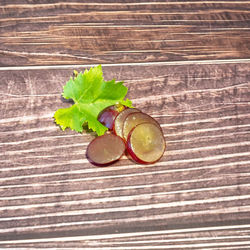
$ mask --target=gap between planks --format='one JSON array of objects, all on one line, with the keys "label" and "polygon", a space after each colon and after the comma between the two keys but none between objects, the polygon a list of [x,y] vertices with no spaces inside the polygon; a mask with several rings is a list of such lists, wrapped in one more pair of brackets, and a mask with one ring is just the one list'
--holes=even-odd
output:
[{"label": "gap between planks", "polygon": [[221,230],[248,230],[250,226],[250,224],[245,224],[247,225],[238,225],[222,226],[206,227],[183,229],[171,229],[167,230],[151,231],[147,232],[147,231],[140,232],[120,233],[111,234],[89,235],[80,236],[62,237],[47,238],[33,239],[23,239],[12,241],[4,241],[0,242],[1,243],[9,244],[18,243],[44,242],[53,241],[51,242],[60,241],[66,241],[87,240],[102,240],[116,238],[137,237],[142,235],[144,236],[148,235],[149,236],[153,235],[174,234],[186,233],[195,232],[211,232]]},{"label": "gap between planks", "polygon": [[67,69],[83,67],[84,68],[93,67],[101,64],[104,67],[128,66],[145,66],[170,65],[168,66],[175,65],[189,65],[200,64],[204,65],[209,64],[231,64],[250,63],[250,59],[224,59],[222,60],[198,60],[178,61],[174,61],[152,62],[142,62],[120,63],[106,63],[100,64],[102,63],[96,64],[80,64],[58,65],[52,65],[30,66],[14,66],[0,67],[0,71],[19,70],[31,70],[50,69]]}]

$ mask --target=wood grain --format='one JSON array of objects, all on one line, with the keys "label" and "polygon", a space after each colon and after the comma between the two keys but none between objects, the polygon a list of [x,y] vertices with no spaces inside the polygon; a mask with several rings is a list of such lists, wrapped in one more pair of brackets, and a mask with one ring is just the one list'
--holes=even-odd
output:
[{"label": "wood grain", "polygon": [[[205,1],[115,0],[71,0],[67,1],[49,0],[0,0],[0,202],[0,248],[23,249],[51,248],[124,250],[129,249],[249,249],[250,245],[250,75],[250,2],[245,0]],[[68,130],[64,132],[53,122],[53,115],[56,109],[72,105],[61,98],[62,87],[72,74],[74,69],[81,70],[102,63],[105,79],[123,80],[129,89],[128,96],[136,107],[153,116],[162,126],[168,148],[160,162],[152,165],[137,165],[125,156],[113,165],[105,168],[95,167],[88,162],[85,156],[86,147],[94,137],[93,133],[78,134]]]},{"label": "wood grain", "polygon": [[[167,149],[161,161],[153,165],[136,165],[125,157],[110,167],[100,168],[92,166],[85,158],[86,147],[93,137],[91,133],[78,134],[68,130],[64,133],[54,124],[52,116],[57,108],[70,106],[61,100],[62,87],[71,75],[74,68],[21,69],[0,70],[0,108],[1,112],[0,133],[0,247],[49,248],[56,247],[94,249],[248,249],[250,244],[250,124],[250,79],[249,70],[250,62],[240,63],[236,60],[230,63],[196,63],[171,65],[166,63],[159,64],[103,66],[105,79],[124,80],[129,90],[128,94],[135,106],[155,117],[161,124],[167,144]],[[95,5],[102,9],[107,6]]]},{"label": "wood grain", "polygon": [[179,61],[216,59],[249,58],[250,54],[250,32],[250,6],[249,1],[164,1],[102,1],[98,0],[92,1],[41,1],[37,2],[31,1],[17,0],[13,1],[1,1],[0,12],[0,66],[49,65],[57,65],[113,63],[148,62]]}]

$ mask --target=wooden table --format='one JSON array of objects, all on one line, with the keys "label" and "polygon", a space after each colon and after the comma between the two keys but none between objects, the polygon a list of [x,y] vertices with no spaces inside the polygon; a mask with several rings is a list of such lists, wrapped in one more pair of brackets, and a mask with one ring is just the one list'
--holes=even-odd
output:
[{"label": "wooden table", "polygon": [[[0,248],[39,248],[130,249],[250,249],[250,38],[250,1],[203,1],[117,0],[76,0],[72,1],[42,0],[0,0],[0,113]],[[54,124],[53,115],[58,108],[71,106],[61,99],[62,88],[75,70],[84,70],[100,63],[103,67],[104,79],[109,80],[115,78],[128,86],[128,96],[136,107],[153,116],[162,126],[168,148],[160,162],[150,165],[137,165],[125,157],[113,165],[105,168],[95,167],[86,160],[85,150],[94,135],[86,133],[80,134],[69,130],[63,131]]]}]

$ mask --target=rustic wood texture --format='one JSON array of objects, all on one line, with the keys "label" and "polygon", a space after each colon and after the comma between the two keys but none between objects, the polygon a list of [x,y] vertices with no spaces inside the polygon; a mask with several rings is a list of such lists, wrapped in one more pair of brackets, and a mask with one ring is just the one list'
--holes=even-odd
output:
[{"label": "rustic wood texture", "polygon": [[216,59],[249,58],[250,54],[249,40],[250,20],[250,1],[147,1],[82,1],[78,0],[70,1],[24,1],[20,0],[10,1],[0,0],[0,66],[77,64],[120,63],[138,61],[142,62]]},{"label": "rustic wood texture", "polygon": [[123,79],[129,90],[128,97],[132,99],[135,106],[152,115],[160,122],[166,139],[167,149],[161,161],[155,164],[146,166],[135,164],[125,157],[114,165],[104,168],[93,167],[85,158],[85,150],[93,135],[85,133],[80,134],[70,131],[62,132],[53,122],[53,112],[60,107],[68,107],[70,103],[63,103],[60,95],[62,87],[72,73],[73,68],[63,69],[0,70],[0,77],[2,81],[0,87],[1,98],[0,145],[1,149],[0,162],[0,247],[74,247],[113,249],[243,249],[250,245],[250,117],[250,86],[249,63],[235,63],[174,65],[120,66],[103,66],[105,79]]},{"label": "rustic wood texture", "polygon": [[[250,1],[213,1],[103,0],[85,1],[75,0],[64,1],[48,0],[0,0],[0,201],[0,248],[22,249],[43,248],[130,250],[143,249],[204,249],[237,250],[250,248],[250,37]],[[119,161],[108,167],[102,168],[91,165],[85,157],[86,146],[94,137],[93,133],[79,134],[70,130],[62,131],[54,124],[53,115],[58,108],[72,105],[61,98],[62,88],[75,69],[81,70],[102,63],[105,79],[123,80],[128,88],[128,96],[136,107],[153,116],[162,126],[167,146],[162,160],[152,165],[137,165],[125,156]]]}]

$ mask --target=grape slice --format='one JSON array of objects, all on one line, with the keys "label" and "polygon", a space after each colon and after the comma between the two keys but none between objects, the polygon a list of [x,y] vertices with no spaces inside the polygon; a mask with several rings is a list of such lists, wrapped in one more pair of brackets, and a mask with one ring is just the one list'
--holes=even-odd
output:
[{"label": "grape slice", "polygon": [[140,112],[140,110],[135,108],[129,108],[125,109],[117,115],[115,119],[114,124],[113,131],[114,129],[115,134],[121,137],[123,137],[123,125],[125,120],[128,115],[129,114],[133,113]]},{"label": "grape slice", "polygon": [[109,106],[103,110],[102,110],[98,116],[98,121],[108,128],[110,130],[112,130],[113,129],[114,121],[116,117],[119,113],[119,112],[125,108],[123,105],[111,105],[113,106]]},{"label": "grape slice", "polygon": [[127,142],[127,151],[136,162],[142,164],[147,164],[154,163],[159,160],[162,156],[165,150],[166,145],[164,137],[162,131],[160,127],[152,123],[141,123],[132,129],[129,134]]},{"label": "grape slice", "polygon": [[141,123],[143,123],[147,122],[152,123],[160,127],[159,123],[154,119],[150,116],[146,114],[141,112],[137,112],[137,113],[128,114],[124,122],[123,127],[123,137],[126,141],[128,136],[128,135],[131,130],[137,125]]},{"label": "grape slice", "polygon": [[89,161],[93,164],[99,166],[103,166],[108,165],[115,162],[115,161],[119,160],[124,153],[126,148],[125,144],[122,138],[113,134],[104,134],[104,135],[97,137],[89,143],[86,153],[86,156]]}]

